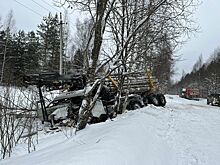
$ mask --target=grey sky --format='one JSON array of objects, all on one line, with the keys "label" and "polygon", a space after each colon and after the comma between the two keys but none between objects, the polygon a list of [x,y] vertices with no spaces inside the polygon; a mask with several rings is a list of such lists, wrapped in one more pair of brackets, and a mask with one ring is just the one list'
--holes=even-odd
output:
[{"label": "grey sky", "polygon": [[[198,58],[202,53],[204,61],[208,59],[209,56],[213,53],[216,48],[220,47],[220,19],[220,4],[220,0],[205,0],[198,8],[195,14],[195,19],[196,17],[198,23],[201,28],[200,31],[202,31],[194,36],[192,36],[190,40],[184,45],[182,47],[176,54],[181,55],[182,60],[176,64],[176,70],[177,74],[174,78],[179,79],[183,70],[186,72],[190,72],[194,63],[195,63]],[[38,24],[42,21],[42,17],[48,15],[48,10],[53,13],[64,10],[53,6],[52,0],[1,0],[0,9],[0,15],[3,20],[11,8],[13,10],[16,21],[16,25],[17,29],[22,29],[26,31],[35,30]],[[71,26],[73,30],[74,27],[74,21],[77,15],[73,14],[70,17],[72,21]],[[17,2],[19,2],[31,9],[26,8]],[[34,1],[40,4],[41,5],[37,5]],[[51,3],[50,7],[47,3]]]},{"label": "grey sky", "polygon": [[42,20],[43,16],[47,16],[49,12],[49,11],[54,14],[54,13],[63,12],[64,10],[53,5],[53,1],[51,0],[0,0],[1,1],[0,6],[0,16],[2,17],[3,21],[5,17],[12,8],[16,22],[16,26],[18,30],[22,29],[26,31],[35,30]]},{"label": "grey sky", "polygon": [[179,73],[180,74],[175,77],[180,77],[182,73],[182,70],[185,70],[185,72],[190,72],[194,64],[198,58],[198,56],[202,54],[203,58],[205,62],[212,53],[213,53],[216,48],[220,47],[220,0],[204,0],[202,4],[198,7],[198,9],[195,14],[195,18],[197,18],[197,21],[200,27],[200,32],[196,34],[197,35],[191,37],[190,41],[183,45],[182,49],[177,53],[182,55],[182,57],[183,61],[178,62],[176,66],[176,69],[177,67]]}]

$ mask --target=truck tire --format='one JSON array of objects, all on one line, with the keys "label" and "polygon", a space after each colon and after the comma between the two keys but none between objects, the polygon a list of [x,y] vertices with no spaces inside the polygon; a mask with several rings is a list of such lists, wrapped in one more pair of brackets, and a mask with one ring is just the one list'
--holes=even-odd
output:
[{"label": "truck tire", "polygon": [[149,98],[146,96],[143,97],[143,102],[146,107],[149,103]]},{"label": "truck tire", "polygon": [[153,94],[151,94],[147,97],[149,98],[149,102],[154,105],[156,106],[160,106],[160,105],[157,95]]},{"label": "truck tire", "polygon": [[130,101],[126,108],[128,110],[134,110],[142,108],[142,106],[140,102],[138,101],[133,100],[131,101]]},{"label": "truck tire", "polygon": [[157,98],[159,103],[159,107],[160,106],[164,107],[166,104],[166,100],[164,95],[162,94],[157,94]]},{"label": "truck tire", "polygon": [[99,118],[99,122],[104,122],[108,119],[108,115],[106,114],[101,114]]}]

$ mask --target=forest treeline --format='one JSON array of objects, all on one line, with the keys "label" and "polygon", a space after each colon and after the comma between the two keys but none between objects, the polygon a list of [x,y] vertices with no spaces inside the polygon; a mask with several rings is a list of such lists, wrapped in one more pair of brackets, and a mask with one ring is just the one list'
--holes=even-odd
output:
[{"label": "forest treeline", "polygon": [[183,74],[180,81],[175,84],[171,89],[171,93],[179,94],[180,90],[187,87],[197,88],[201,91],[200,92],[201,97],[205,97],[209,94],[214,93],[220,93],[220,49],[216,49],[214,52],[207,61],[208,62],[203,63],[203,59],[201,54],[200,56],[194,65],[192,70],[191,72],[186,74],[184,72]]},{"label": "forest treeline", "polygon": [[[48,16],[43,18],[42,22],[37,26],[37,30],[28,32],[26,32],[23,30],[14,31],[13,23],[14,19],[12,10],[8,15],[5,24],[0,25],[0,71],[1,83],[8,83],[18,85],[21,83],[23,75],[43,72],[59,72],[60,41],[60,22],[57,14],[53,15],[50,12]],[[62,39],[63,45],[63,49],[64,65],[67,65],[66,53],[65,48],[67,37],[67,32],[65,31]]]},{"label": "forest treeline", "polygon": [[[1,83],[8,83],[18,85],[21,83],[23,75],[43,72],[59,72],[60,48],[60,21],[57,14],[53,15],[51,13],[43,18],[41,23],[37,26],[37,30],[28,32],[21,30],[13,31],[13,14],[11,11],[8,15],[5,25],[0,20],[0,73]],[[163,22],[161,22],[161,27],[153,28],[146,25],[141,28],[137,34],[133,34],[130,42],[124,49],[123,53],[120,58],[123,58],[124,62],[123,66],[125,67],[124,71],[129,70],[143,70],[150,69],[152,73],[157,79],[160,84],[161,90],[166,91],[171,84],[171,77],[174,73],[173,69],[175,62],[174,49],[176,45],[172,43],[173,41],[172,34],[168,34],[167,30],[162,30]],[[92,55],[92,50],[93,44],[87,44],[95,39],[93,27],[96,25],[92,19],[87,19],[83,20],[77,20],[75,35],[71,38],[68,26],[64,27],[63,38],[63,57],[64,73],[65,73],[75,68],[82,69],[86,72],[88,68],[88,63],[89,59]],[[106,41],[116,47],[111,52],[114,51],[118,54],[125,41],[129,34],[129,30],[134,30],[134,28],[143,17],[143,16],[131,13],[131,16],[122,21],[124,27],[119,27],[116,21],[120,18],[118,17],[112,18],[109,25],[113,32],[112,37],[104,40],[102,45],[104,45]],[[110,53],[109,48],[102,46],[102,52],[100,52],[100,57],[97,61],[97,66],[106,63],[112,63],[111,57],[116,55]],[[130,61],[129,63],[125,64],[125,60]],[[128,20],[133,19],[133,24]],[[140,8],[145,7],[143,4]],[[133,9],[135,6],[131,6]]]}]

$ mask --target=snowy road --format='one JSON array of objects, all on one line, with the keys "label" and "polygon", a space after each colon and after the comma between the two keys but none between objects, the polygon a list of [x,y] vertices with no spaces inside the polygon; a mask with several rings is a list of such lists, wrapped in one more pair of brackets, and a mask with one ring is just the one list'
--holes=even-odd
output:
[{"label": "snowy road", "polygon": [[174,96],[167,96],[167,104],[165,108],[160,107],[150,106],[134,111],[127,112],[110,121],[89,126],[75,135],[70,136],[70,132],[60,132],[52,134],[45,134],[41,133],[39,143],[36,147],[37,151],[30,154],[26,154],[25,145],[20,145],[15,148],[15,152],[12,158],[0,161],[0,165],[30,165],[28,164],[37,165],[89,165],[149,165],[216,165],[220,164],[220,107],[207,106],[205,100],[197,101],[187,100]]}]

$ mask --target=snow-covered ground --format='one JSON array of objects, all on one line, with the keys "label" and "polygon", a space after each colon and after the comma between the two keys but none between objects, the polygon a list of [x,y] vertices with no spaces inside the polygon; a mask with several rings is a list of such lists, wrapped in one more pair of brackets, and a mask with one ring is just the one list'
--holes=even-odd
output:
[{"label": "snow-covered ground", "polygon": [[[16,147],[14,153],[11,158],[0,161],[0,165],[89,165],[220,165],[220,107],[208,106],[205,100],[196,101],[183,99],[176,96],[166,95],[167,105],[163,108],[150,105],[141,109],[127,112],[119,116],[112,121],[108,120],[107,122],[87,126],[84,130],[80,131],[75,135],[74,132],[67,131],[44,134],[42,130],[39,134],[39,144],[35,146],[37,150],[27,155],[26,145],[21,144]],[[70,136],[71,132],[74,135]]]}]

